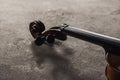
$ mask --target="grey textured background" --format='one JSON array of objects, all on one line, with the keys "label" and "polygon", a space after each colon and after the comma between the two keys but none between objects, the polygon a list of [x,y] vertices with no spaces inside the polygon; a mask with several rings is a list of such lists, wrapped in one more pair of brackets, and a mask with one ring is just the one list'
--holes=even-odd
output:
[{"label": "grey textured background", "polygon": [[44,22],[47,28],[64,23],[66,23],[72,26],[85,29],[103,34],[104,34],[115,37],[120,38],[120,0],[0,0],[0,80],[106,80],[104,72],[106,64],[104,56],[104,50],[100,47],[99,46],[70,37],[68,37],[68,40],[64,42],[58,41],[57,40],[53,46],[44,45],[40,46],[41,47],[36,46],[32,43],[34,40],[30,34],[29,31],[28,27],[30,22],[34,20],[38,20],[39,19]]}]

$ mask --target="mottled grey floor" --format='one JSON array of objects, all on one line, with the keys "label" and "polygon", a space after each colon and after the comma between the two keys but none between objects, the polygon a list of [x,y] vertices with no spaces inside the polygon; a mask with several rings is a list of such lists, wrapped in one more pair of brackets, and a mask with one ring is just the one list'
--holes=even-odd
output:
[{"label": "mottled grey floor", "polygon": [[103,34],[104,34],[115,37],[120,38],[120,0],[0,0],[0,80],[106,80],[104,72],[106,64],[104,54],[104,50],[100,47],[87,42],[70,37],[68,37],[68,40],[64,42],[58,41],[57,40],[53,46],[43,45],[39,47],[34,45],[33,43],[34,39],[32,37],[29,32],[28,26],[31,21],[40,19],[44,22],[47,28],[64,23],[66,23],[72,26],[85,29]]}]

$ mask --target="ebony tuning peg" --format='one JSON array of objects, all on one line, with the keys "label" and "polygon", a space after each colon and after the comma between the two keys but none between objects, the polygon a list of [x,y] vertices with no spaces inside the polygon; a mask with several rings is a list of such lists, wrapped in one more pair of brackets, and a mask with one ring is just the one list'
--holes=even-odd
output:
[{"label": "ebony tuning peg", "polygon": [[39,46],[43,44],[45,40],[45,38],[43,37],[37,37],[35,41],[34,41],[37,46]]},{"label": "ebony tuning peg", "polygon": [[48,34],[46,38],[46,41],[49,43],[54,43],[55,39],[55,36],[51,34]]}]

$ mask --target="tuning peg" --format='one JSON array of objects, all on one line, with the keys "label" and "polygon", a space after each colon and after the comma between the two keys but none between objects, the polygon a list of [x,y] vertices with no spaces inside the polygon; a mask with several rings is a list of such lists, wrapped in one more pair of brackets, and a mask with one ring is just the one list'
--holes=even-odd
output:
[{"label": "tuning peg", "polygon": [[37,39],[36,37],[35,43],[38,47],[39,46],[43,44],[45,40],[45,38],[43,37],[38,37]]},{"label": "tuning peg", "polygon": [[51,34],[50,34],[46,36],[46,41],[49,43],[54,43],[55,39],[55,37]]}]

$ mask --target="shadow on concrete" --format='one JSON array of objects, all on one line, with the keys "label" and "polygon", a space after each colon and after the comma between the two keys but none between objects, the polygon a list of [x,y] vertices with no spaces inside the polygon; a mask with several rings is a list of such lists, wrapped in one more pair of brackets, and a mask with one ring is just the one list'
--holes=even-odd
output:
[{"label": "shadow on concrete", "polygon": [[63,48],[62,53],[63,51],[66,55],[67,54],[65,57],[64,54],[60,55],[62,54],[57,54],[59,53],[55,50],[54,45],[62,45],[58,42],[53,45],[45,45],[39,46],[39,47],[34,44],[33,42],[31,46],[33,53],[34,57],[36,57],[36,62],[38,66],[39,67],[43,62],[44,64],[45,59],[49,59],[52,63],[53,67],[52,72],[49,73],[51,73],[50,75],[52,74],[54,80],[83,80],[79,75],[79,73],[77,69],[75,69],[69,59],[67,59],[67,56],[69,54],[70,54],[70,55],[74,53],[74,52],[73,50],[69,48],[64,46],[64,50]]}]

